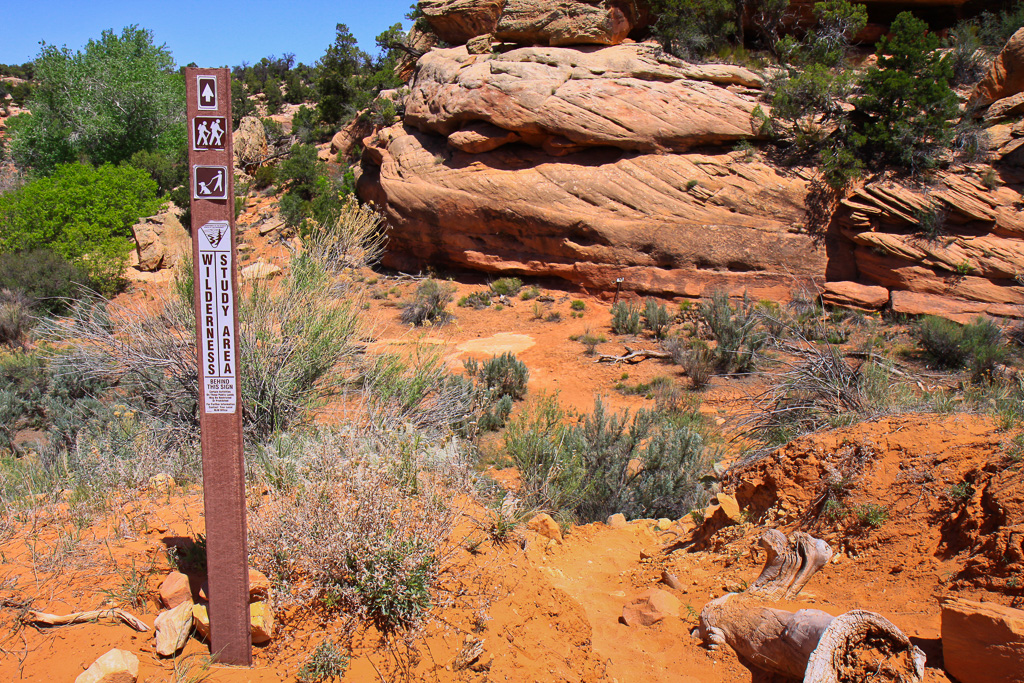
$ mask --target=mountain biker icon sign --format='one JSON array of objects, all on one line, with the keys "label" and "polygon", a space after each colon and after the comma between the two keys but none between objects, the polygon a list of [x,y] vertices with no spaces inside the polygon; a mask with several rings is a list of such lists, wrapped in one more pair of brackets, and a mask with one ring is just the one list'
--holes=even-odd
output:
[{"label": "mountain biker icon sign", "polygon": [[195,165],[193,169],[193,199],[227,200],[228,185],[227,166],[205,166]]}]

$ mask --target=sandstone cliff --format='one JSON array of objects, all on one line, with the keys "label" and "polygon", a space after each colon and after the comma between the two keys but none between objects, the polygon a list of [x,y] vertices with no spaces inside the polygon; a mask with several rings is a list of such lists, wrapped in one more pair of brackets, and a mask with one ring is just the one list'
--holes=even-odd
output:
[{"label": "sandstone cliff", "polygon": [[[436,30],[462,42],[486,33],[494,51],[456,47],[430,50],[417,61],[406,99],[404,121],[367,136],[359,193],[385,210],[393,229],[389,265],[408,269],[434,264],[513,274],[557,277],[595,291],[622,288],[670,297],[697,297],[717,288],[785,301],[795,287],[817,286],[831,302],[871,309],[887,306],[909,313],[937,313],[961,319],[980,313],[1012,317],[1024,313],[1024,215],[1021,210],[1023,128],[991,119],[995,172],[982,165],[944,174],[928,187],[873,180],[838,202],[822,202],[814,169],[779,167],[755,151],[761,76],[730,65],[691,65],[665,54],[652,43],[633,43],[618,32],[594,39],[601,12],[621,11],[635,26],[647,20],[639,11],[610,3],[591,3],[573,14],[567,2],[555,5],[577,21],[573,40],[557,41],[538,28],[501,39],[499,28],[508,13],[540,5],[439,0],[420,3]],[[999,77],[998,102],[1012,113],[1012,78]],[[1009,57],[996,63],[1006,72]]]}]

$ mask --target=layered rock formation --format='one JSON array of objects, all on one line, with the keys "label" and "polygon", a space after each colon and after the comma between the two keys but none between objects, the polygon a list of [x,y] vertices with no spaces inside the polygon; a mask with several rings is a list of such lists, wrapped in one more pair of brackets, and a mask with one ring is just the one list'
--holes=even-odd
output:
[{"label": "layered rock formation", "polygon": [[[414,269],[428,264],[513,274],[556,277],[595,290],[627,289],[665,296],[699,297],[716,288],[786,301],[794,288],[816,286],[833,302],[872,310],[887,306],[912,313],[1020,315],[1024,312],[1024,222],[1019,203],[1023,177],[1010,163],[1024,139],[1014,123],[1001,124],[996,156],[1004,161],[994,178],[982,167],[943,176],[930,188],[872,181],[839,203],[824,202],[814,169],[776,167],[754,152],[762,78],[735,65],[689,65],[646,43],[552,46],[549,34],[536,27],[514,38],[523,47],[501,42],[502,23],[533,3],[433,0],[420,4],[438,33],[457,43],[486,35],[495,52],[463,46],[430,50],[418,60],[406,99],[404,121],[366,137],[359,193],[385,211],[393,230],[388,265]],[[642,11],[608,3],[558,3],[559,10],[580,17],[617,8],[642,23]]]}]

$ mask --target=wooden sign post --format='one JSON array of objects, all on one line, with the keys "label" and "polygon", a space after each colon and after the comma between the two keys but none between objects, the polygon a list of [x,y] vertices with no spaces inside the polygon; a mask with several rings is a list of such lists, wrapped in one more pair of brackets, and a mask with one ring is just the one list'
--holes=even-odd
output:
[{"label": "wooden sign post", "polygon": [[252,663],[249,606],[245,483],[238,347],[238,322],[234,296],[237,289],[237,255],[235,245],[230,70],[185,68],[186,82],[197,347],[199,360],[199,395],[207,551],[211,652],[218,662],[248,666]]}]

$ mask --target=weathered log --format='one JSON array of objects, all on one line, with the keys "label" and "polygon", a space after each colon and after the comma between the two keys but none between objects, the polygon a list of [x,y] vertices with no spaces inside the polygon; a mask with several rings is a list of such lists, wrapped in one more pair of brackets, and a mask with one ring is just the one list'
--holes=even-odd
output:
[{"label": "weathered log", "polygon": [[650,349],[644,349],[634,350],[629,347],[624,345],[626,351],[623,355],[599,354],[595,362],[608,362],[617,363],[621,362],[636,363],[649,358],[662,359],[671,359],[672,355],[670,352]]},{"label": "weathered log", "polygon": [[752,597],[742,594],[730,594],[709,602],[701,612],[699,633],[709,649],[716,649],[727,643],[749,667],[788,680],[809,683],[835,683],[867,680],[872,673],[879,679],[899,683],[920,683],[923,679],[925,656],[897,627],[880,615],[856,609],[834,618],[822,610],[806,609],[790,612],[769,607]]},{"label": "weathered log", "polygon": [[67,625],[71,624],[92,622],[104,619],[115,619],[123,622],[137,631],[144,632],[149,630],[148,626],[136,617],[120,609],[108,609],[104,610],[95,610],[73,613],[66,615],[57,615],[33,611],[27,612],[22,618],[23,622],[52,626]]},{"label": "weathered log", "polygon": [[759,544],[766,550],[768,555],[765,566],[760,574],[747,591],[749,595],[762,597],[768,600],[791,599],[798,594],[814,574],[830,560],[833,555],[831,547],[823,540],[814,538],[802,532],[796,532],[788,539],[779,530],[771,529],[762,534]]},{"label": "weathered log", "polygon": [[766,530],[759,543],[767,552],[765,567],[745,593],[732,593],[707,603],[701,613],[698,632],[709,650],[728,644],[753,671],[755,681],[803,681],[807,683],[831,683],[862,681],[871,676],[894,683],[920,683],[923,677],[924,655],[900,630],[882,616],[857,609],[836,617],[817,609],[803,609],[793,612],[777,609],[766,604],[781,599],[791,599],[798,595],[809,579],[831,559],[833,552],[828,543],[797,531],[788,538],[777,530]]}]

